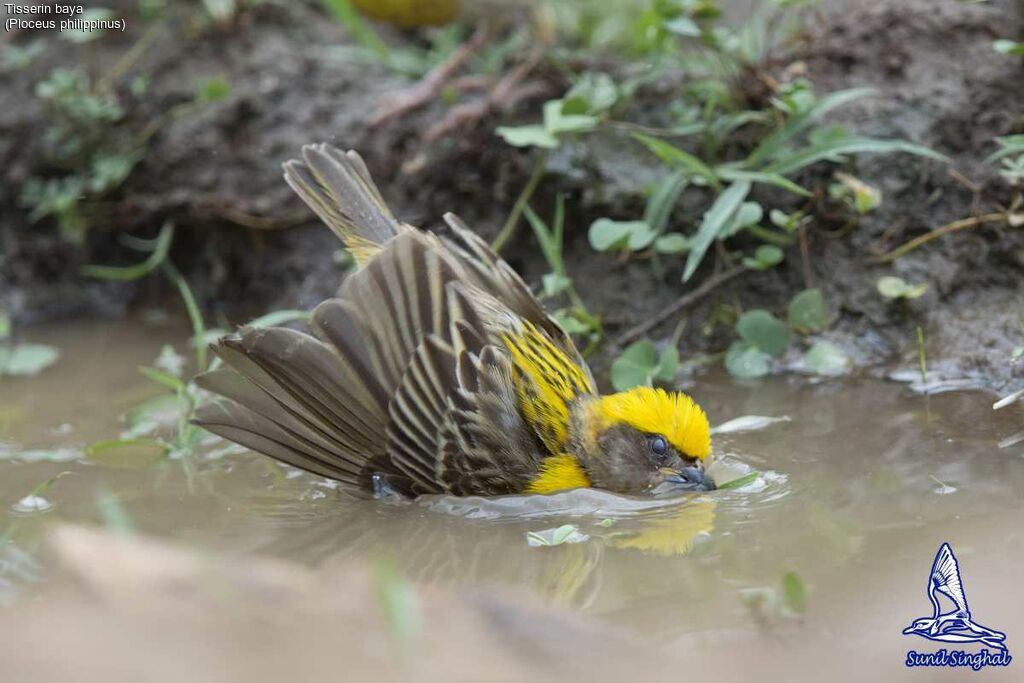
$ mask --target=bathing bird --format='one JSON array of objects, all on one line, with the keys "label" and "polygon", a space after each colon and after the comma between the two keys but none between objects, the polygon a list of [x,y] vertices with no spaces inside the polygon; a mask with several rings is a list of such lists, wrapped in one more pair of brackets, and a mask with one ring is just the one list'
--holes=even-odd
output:
[{"label": "bathing bird", "polygon": [[[948,543],[943,543],[936,555],[929,577],[927,594],[933,606],[933,616],[916,619],[902,633],[909,635],[918,635],[935,641],[963,643],[978,642],[1000,650],[1006,650],[1004,633],[979,625],[973,621],[967,603],[957,560]],[[940,594],[953,602],[954,610],[942,614],[939,599]]]},{"label": "bathing bird", "polygon": [[703,467],[711,452],[709,423],[704,411],[686,394],[646,387],[600,396],[590,371],[565,330],[545,310],[519,275],[453,213],[445,216],[449,230],[444,236],[420,230],[393,217],[360,155],[323,144],[304,147],[301,158],[284,164],[285,180],[346,245],[358,265],[334,296],[312,312],[309,334],[284,328],[244,328],[211,346],[224,365],[197,378],[199,385],[221,397],[199,410],[195,421],[214,433],[289,464],[338,481],[350,490],[413,497],[423,494],[484,495],[551,492],[578,487],[594,487],[618,492],[640,493],[657,489],[704,490],[714,487]]}]

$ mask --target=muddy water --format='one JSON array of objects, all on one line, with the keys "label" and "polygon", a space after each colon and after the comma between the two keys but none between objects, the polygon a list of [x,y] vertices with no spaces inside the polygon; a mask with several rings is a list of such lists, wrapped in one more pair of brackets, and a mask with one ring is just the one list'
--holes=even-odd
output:
[{"label": "muddy water", "polygon": [[[1011,651],[1017,634],[1024,634],[1024,597],[1014,588],[1024,554],[1024,442],[1010,443],[1024,427],[1022,404],[993,412],[993,396],[979,392],[951,392],[922,397],[899,383],[865,379],[819,381],[791,376],[742,385],[722,376],[702,379],[689,390],[705,406],[714,425],[748,414],[786,419],[757,430],[716,435],[714,449],[726,473],[752,468],[762,476],[745,487],[666,501],[630,500],[591,491],[498,500],[433,499],[401,504],[347,499],[322,479],[279,467],[261,456],[209,444],[192,457],[136,467],[93,463],[81,456],[86,443],[119,435],[125,412],[163,391],[138,374],[137,366],[151,363],[164,342],[187,336],[177,325],[90,324],[36,329],[31,339],[62,347],[62,361],[36,378],[0,380],[0,529],[13,536],[0,555],[0,600],[13,601],[44,588],[45,567],[33,559],[35,546],[47,526],[60,522],[113,523],[202,548],[273,555],[315,566],[356,558],[390,558],[417,582],[480,586],[506,586],[623,625],[660,645],[712,652],[735,643],[781,642],[901,665],[907,648],[928,646],[900,633],[914,618],[931,614],[925,590],[932,557],[943,540],[956,548],[977,622],[1008,632]],[[796,619],[779,606],[778,586],[786,573],[794,573],[808,590],[806,613]],[[568,542],[552,547],[530,547],[527,535],[567,524],[575,526]],[[23,500],[36,486],[66,472],[42,493],[34,511]]]}]

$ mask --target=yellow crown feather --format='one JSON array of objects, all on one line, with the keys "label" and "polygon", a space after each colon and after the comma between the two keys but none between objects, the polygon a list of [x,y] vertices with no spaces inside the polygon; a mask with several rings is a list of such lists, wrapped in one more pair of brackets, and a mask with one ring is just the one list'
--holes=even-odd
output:
[{"label": "yellow crown feather", "polygon": [[597,413],[605,424],[625,423],[640,431],[664,436],[674,448],[682,454],[704,460],[711,452],[710,429],[707,417],[703,410],[687,394],[646,387],[637,387],[630,390],[602,397],[597,406]]}]

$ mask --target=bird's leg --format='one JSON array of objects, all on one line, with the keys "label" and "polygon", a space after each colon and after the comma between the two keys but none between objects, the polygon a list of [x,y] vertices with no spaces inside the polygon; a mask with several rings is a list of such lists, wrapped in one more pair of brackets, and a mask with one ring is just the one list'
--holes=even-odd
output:
[{"label": "bird's leg", "polygon": [[377,127],[420,107],[436,97],[459,69],[489,40],[491,31],[489,25],[485,22],[478,27],[471,38],[446,60],[433,69],[414,85],[388,96],[369,119],[370,126]]}]

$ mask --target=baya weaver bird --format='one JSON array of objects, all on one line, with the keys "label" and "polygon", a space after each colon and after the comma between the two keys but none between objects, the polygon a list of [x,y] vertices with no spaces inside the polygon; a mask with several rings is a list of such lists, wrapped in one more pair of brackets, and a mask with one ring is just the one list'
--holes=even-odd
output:
[{"label": "baya weaver bird", "polygon": [[523,280],[453,213],[444,216],[451,233],[440,236],[398,221],[387,207],[359,154],[314,144],[283,166],[286,181],[342,240],[358,264],[336,294],[313,310],[309,334],[285,328],[247,328],[212,345],[224,365],[197,378],[200,386],[222,397],[199,410],[196,422],[219,435],[301,469],[339,481],[350,490],[413,497],[423,494],[484,495],[551,492],[578,487],[595,487],[622,493],[640,493],[658,488],[713,489],[703,466],[710,453],[710,429],[705,413],[688,395],[646,387],[601,396],[588,368],[566,332],[545,311]]}]

